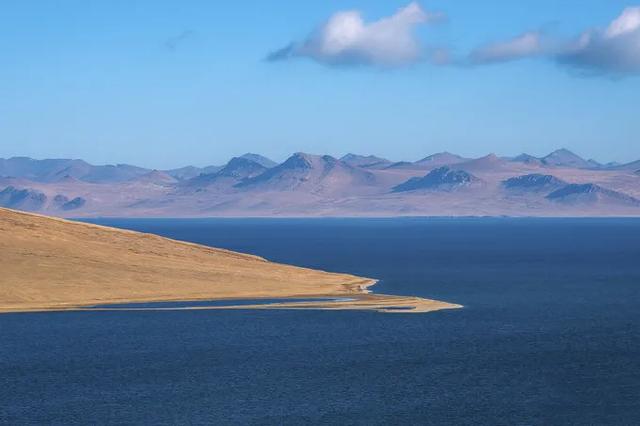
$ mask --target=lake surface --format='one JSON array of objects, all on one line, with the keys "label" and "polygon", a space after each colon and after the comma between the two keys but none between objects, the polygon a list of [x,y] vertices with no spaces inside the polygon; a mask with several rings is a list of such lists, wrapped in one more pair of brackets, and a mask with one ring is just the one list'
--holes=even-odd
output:
[{"label": "lake surface", "polygon": [[217,220],[100,220],[95,222],[261,255],[275,261],[378,278],[377,292],[423,296],[461,304],[466,308],[421,315],[334,311],[129,311],[14,314],[0,316],[0,424],[140,423],[145,424],[443,424],[495,425],[606,424],[640,424],[640,220],[612,219],[397,219]]}]

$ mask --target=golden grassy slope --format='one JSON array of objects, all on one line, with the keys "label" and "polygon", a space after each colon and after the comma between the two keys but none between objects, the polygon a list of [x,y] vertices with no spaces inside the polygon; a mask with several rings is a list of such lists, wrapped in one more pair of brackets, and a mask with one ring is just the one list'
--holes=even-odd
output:
[{"label": "golden grassy slope", "polygon": [[[345,274],[338,274],[273,263],[259,257],[172,240],[152,235],[24,213],[0,208],[0,312],[67,309],[106,303],[182,300],[194,300],[234,298],[270,298],[361,295],[376,281]],[[413,297],[413,306],[426,303],[433,309],[454,306]],[[370,308],[382,308],[380,304],[376,305],[369,296],[365,304]]]}]

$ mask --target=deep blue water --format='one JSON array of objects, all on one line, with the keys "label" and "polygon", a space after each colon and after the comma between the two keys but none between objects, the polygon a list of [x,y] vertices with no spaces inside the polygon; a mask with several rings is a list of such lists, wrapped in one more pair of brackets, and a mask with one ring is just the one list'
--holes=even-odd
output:
[{"label": "deep blue water", "polygon": [[375,291],[434,298],[464,304],[465,309],[420,315],[359,312],[286,311],[242,311],[94,312],[0,315],[0,424],[128,423],[163,424],[446,424],[500,425],[611,424],[640,424],[640,220],[436,219],[325,219],[321,220],[103,220],[99,223],[156,233],[175,238],[258,254],[273,260],[382,279]]}]

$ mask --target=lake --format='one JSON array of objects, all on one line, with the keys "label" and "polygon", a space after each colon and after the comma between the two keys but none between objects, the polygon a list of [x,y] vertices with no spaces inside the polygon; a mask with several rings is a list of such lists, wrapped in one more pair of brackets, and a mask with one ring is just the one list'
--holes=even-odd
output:
[{"label": "lake", "polygon": [[471,425],[640,424],[640,219],[609,219],[405,218],[401,219],[100,219],[92,222],[261,255],[270,260],[381,279],[374,292],[419,296],[463,304],[465,309],[418,314],[334,311],[117,311],[9,314],[0,316],[0,424],[93,424],[97,423],[188,424],[467,424]]}]

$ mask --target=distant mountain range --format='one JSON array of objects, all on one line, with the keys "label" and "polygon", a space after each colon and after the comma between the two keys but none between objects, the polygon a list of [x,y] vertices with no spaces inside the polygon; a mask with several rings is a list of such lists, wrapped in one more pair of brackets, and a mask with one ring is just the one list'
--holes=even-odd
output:
[{"label": "distant mountain range", "polygon": [[328,155],[294,154],[280,164],[258,154],[247,154],[232,159],[225,165],[201,167],[188,166],[170,170],[153,170],[132,165],[93,165],[78,159],[55,159],[37,160],[25,157],[0,159],[0,206],[62,216],[87,217],[94,216],[151,217],[262,216],[498,216],[640,216],[640,160],[626,164],[601,164],[592,160],[586,160],[566,149],[561,149],[543,157],[522,154],[513,158],[490,155],[471,159],[446,152],[430,155],[416,161],[396,162],[372,155],[348,154],[338,159]]}]

